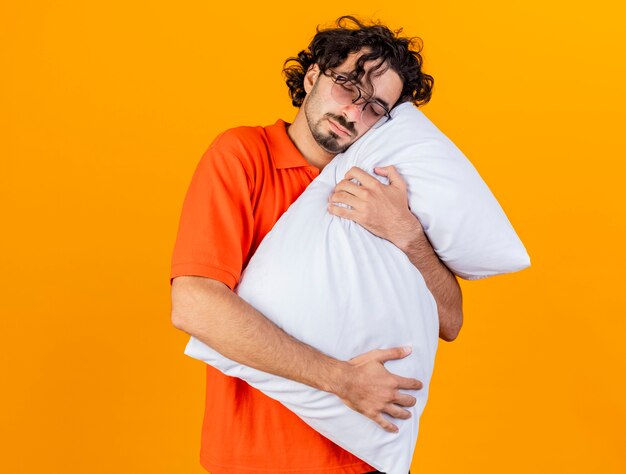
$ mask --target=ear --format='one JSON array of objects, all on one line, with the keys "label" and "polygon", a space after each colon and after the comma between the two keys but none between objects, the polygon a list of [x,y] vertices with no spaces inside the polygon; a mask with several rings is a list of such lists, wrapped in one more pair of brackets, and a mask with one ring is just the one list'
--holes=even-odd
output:
[{"label": "ear", "polygon": [[308,96],[313,86],[317,80],[319,76],[320,72],[319,66],[315,63],[309,67],[304,77],[304,89]]}]

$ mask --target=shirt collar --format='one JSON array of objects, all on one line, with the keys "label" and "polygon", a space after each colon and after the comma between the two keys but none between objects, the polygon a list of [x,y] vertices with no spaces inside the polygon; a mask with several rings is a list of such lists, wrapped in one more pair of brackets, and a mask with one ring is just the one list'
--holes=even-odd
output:
[{"label": "shirt collar", "polygon": [[287,134],[287,128],[290,124],[278,118],[275,124],[265,127],[266,133],[272,149],[278,151],[272,154],[273,163],[276,169],[281,169],[299,167],[309,167],[317,171],[317,168],[308,163]]}]

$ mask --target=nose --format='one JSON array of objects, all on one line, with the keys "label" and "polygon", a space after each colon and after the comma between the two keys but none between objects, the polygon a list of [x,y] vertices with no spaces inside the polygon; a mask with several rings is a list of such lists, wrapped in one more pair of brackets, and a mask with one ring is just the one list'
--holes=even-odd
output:
[{"label": "nose", "polygon": [[360,120],[362,109],[362,105],[349,104],[342,107],[342,113],[348,121],[356,123]]}]

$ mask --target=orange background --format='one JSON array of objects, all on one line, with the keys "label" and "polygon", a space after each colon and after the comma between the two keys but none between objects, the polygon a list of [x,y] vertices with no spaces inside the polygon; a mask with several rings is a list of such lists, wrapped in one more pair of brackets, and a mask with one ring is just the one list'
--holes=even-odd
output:
[{"label": "orange background", "polygon": [[626,473],[625,319],[620,274],[624,266],[624,126],[625,122],[623,14],[608,2],[405,2],[382,8],[379,1],[286,3],[241,2],[110,2],[2,2],[0,9],[0,128],[2,228],[0,261],[2,269],[0,471],[10,473],[202,473],[198,460],[204,389],[204,365],[182,354],[188,337],[170,326],[169,265],[182,199],[198,159],[218,132],[236,125],[270,124],[280,117],[290,122],[294,116],[280,72],[283,60],[308,45],[316,27],[347,13],[378,18],[425,41],[426,70],[435,77],[434,98],[423,111],[465,152],[498,198],[531,255],[532,267],[520,273],[463,283],[465,325],[457,342],[441,344],[413,464],[416,473]]}]

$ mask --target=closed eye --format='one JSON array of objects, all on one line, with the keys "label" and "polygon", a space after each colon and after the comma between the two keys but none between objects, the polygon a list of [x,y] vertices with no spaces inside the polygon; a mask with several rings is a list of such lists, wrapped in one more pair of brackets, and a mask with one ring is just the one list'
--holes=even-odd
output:
[{"label": "closed eye", "polygon": [[386,114],[386,112],[384,108],[379,104],[375,102],[372,102],[367,104],[367,106],[371,113],[372,113],[377,117],[381,117]]}]

